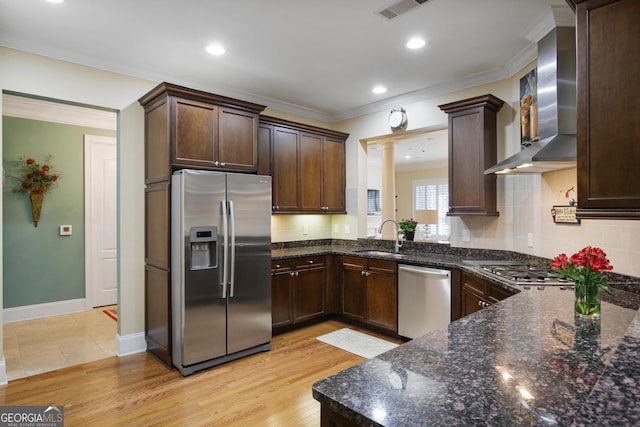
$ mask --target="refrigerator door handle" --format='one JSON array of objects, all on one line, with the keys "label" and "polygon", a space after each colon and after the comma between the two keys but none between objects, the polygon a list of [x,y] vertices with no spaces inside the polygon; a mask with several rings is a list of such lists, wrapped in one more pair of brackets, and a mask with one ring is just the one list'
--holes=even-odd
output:
[{"label": "refrigerator door handle", "polygon": [[234,206],[233,201],[228,201],[229,205],[230,239],[231,240],[229,246],[231,251],[229,268],[230,270],[230,290],[229,297],[232,298],[234,297],[235,273],[235,265],[236,243],[235,223],[235,219]]},{"label": "refrigerator door handle", "polygon": [[222,284],[222,298],[227,298],[227,282],[228,270],[229,244],[228,240],[229,236],[229,229],[227,209],[226,201],[222,200],[221,203],[222,216],[223,228],[223,258],[222,269],[223,273]]}]

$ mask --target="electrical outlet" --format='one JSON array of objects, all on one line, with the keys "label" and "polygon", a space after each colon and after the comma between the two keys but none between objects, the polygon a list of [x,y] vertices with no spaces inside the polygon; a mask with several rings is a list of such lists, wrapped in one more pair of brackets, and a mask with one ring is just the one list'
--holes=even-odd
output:
[{"label": "electrical outlet", "polygon": [[339,231],[339,224],[334,224],[333,227],[333,231],[334,233],[338,233]]},{"label": "electrical outlet", "polygon": [[309,231],[309,227],[308,224],[303,224],[302,229],[303,236],[304,235],[308,235]]},{"label": "electrical outlet", "polygon": [[462,232],[462,241],[465,242],[469,242],[470,240],[470,231],[467,229],[463,229]]},{"label": "electrical outlet", "polygon": [[350,234],[350,226],[349,224],[345,224],[344,227],[344,233],[346,234]]},{"label": "electrical outlet", "polygon": [[534,237],[533,233],[528,233],[527,236],[527,243],[529,248],[533,248],[534,246]]}]

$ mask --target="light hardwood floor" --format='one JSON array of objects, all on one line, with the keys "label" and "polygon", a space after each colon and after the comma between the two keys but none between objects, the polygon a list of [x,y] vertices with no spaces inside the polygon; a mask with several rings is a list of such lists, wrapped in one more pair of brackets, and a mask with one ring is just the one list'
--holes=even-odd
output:
[{"label": "light hardwood floor", "polygon": [[361,362],[363,358],[319,341],[315,337],[346,327],[366,332],[333,320],[273,337],[271,351],[257,354],[184,377],[176,370],[169,370],[145,353],[118,358],[114,357],[13,381],[0,388],[0,405],[64,405],[66,426],[180,426],[320,426],[320,404],[313,399],[311,387],[317,381]]}]

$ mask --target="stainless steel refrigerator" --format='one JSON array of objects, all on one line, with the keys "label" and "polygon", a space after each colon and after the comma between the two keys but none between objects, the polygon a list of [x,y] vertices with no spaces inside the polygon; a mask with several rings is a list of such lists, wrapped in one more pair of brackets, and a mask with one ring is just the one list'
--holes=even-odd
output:
[{"label": "stainless steel refrigerator", "polygon": [[271,279],[270,275],[271,241],[270,223],[271,211],[271,177],[186,169],[174,172],[172,179],[172,281],[171,285],[172,323],[172,357],[174,366],[184,375],[271,348]]}]

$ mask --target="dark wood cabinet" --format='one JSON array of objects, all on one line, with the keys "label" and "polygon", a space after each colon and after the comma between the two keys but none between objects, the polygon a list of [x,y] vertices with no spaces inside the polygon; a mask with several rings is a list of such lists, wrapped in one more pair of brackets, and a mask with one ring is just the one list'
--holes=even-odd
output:
[{"label": "dark wood cabinet", "polygon": [[[345,144],[348,134],[261,115],[259,129],[259,150],[262,155],[270,150],[269,169],[273,185],[273,213],[345,213],[346,209],[345,187],[346,183],[345,166]],[[261,158],[259,164],[260,170],[267,170],[266,162]]]},{"label": "dark wood cabinet", "polygon": [[326,256],[312,256],[272,262],[272,325],[274,330],[299,323],[323,317],[327,312],[326,307],[327,296],[326,289],[327,276]]},{"label": "dark wood cabinet", "polygon": [[266,107],[260,105],[166,83],[162,83],[141,98],[139,102],[145,109],[145,138],[146,166],[145,183],[169,180],[172,170],[182,168],[193,168],[256,173],[258,164],[258,129],[259,113]]},{"label": "dark wood cabinet", "polygon": [[[459,310],[452,310],[458,313],[462,317],[480,310],[492,304],[505,299],[515,294],[514,293],[477,276],[464,272],[460,274]],[[457,318],[452,319],[457,321]]]},{"label": "dark wood cabinet", "polygon": [[578,85],[577,106],[578,112],[577,135],[577,168],[578,200],[577,217],[583,218],[640,219],[640,180],[636,178],[640,156],[640,105],[637,99],[640,92],[640,50],[637,45],[640,38],[640,2],[636,0],[576,0]]},{"label": "dark wood cabinet", "polygon": [[171,318],[170,295],[170,213],[167,207],[170,202],[170,188],[169,181],[163,181],[148,185],[145,190],[145,326],[147,350],[168,366],[171,366]]},{"label": "dark wood cabinet", "polygon": [[293,284],[293,303],[294,323],[300,322],[325,315],[325,304],[326,268],[325,257],[307,257],[299,260],[295,266],[295,274]]},{"label": "dark wood cabinet", "polygon": [[327,213],[346,213],[346,194],[345,189],[346,177],[345,142],[346,136],[342,139],[326,136],[323,138],[322,155],[322,177],[321,186],[322,192],[321,196],[322,203]]},{"label": "dark wood cabinet", "polygon": [[272,328],[276,328],[293,324],[292,291],[292,276],[293,268],[291,260],[284,260],[280,261],[272,261],[271,286],[271,300],[272,322]]},{"label": "dark wood cabinet", "polygon": [[151,353],[168,367],[172,366],[172,353],[171,340],[172,334],[170,287],[171,282],[169,270],[154,267],[148,263],[145,267],[145,338],[147,347],[147,351]]},{"label": "dark wood cabinet", "polygon": [[171,192],[170,179],[173,171],[183,167],[256,173],[258,164],[258,117],[264,106],[186,88],[166,83],[162,83],[138,100],[145,110],[145,222],[145,334],[148,351],[164,363],[171,367],[171,240],[170,235],[171,213],[170,208]]},{"label": "dark wood cabinet", "polygon": [[172,154],[171,161],[172,165],[191,166],[199,166],[211,168],[215,167],[214,161],[216,160],[215,152],[218,126],[218,110],[216,105],[184,99],[172,96],[170,111],[174,112],[169,116],[170,127],[172,131]]},{"label": "dark wood cabinet", "polygon": [[367,280],[364,275],[367,267],[367,259],[356,257],[341,257],[341,278],[340,282],[341,290],[341,314],[346,317],[356,320],[364,322],[366,318],[365,308]]},{"label": "dark wood cabinet", "polygon": [[273,143],[273,126],[259,124],[258,131],[258,162],[257,175],[266,175],[271,176],[271,155]]},{"label": "dark wood cabinet", "polygon": [[496,174],[485,175],[484,170],[496,164],[497,152],[496,115],[505,102],[490,94],[438,106],[440,109],[448,114],[449,148],[449,210],[447,215],[454,216],[472,215],[481,216],[498,216],[496,203]]},{"label": "dark wood cabinet", "polygon": [[340,261],[341,266],[340,275],[341,303],[340,314],[344,317],[365,325],[385,330],[388,332],[397,333],[397,262],[348,256],[341,256]]},{"label": "dark wood cabinet", "polygon": [[331,408],[325,404],[321,404],[321,422],[320,420],[321,427],[360,427],[362,425],[348,419]]},{"label": "dark wood cabinet", "polygon": [[301,132],[299,142],[299,187],[300,203],[299,210],[302,212],[317,212],[323,210],[321,185],[322,171],[322,161],[323,139],[322,135],[305,132]]},{"label": "dark wood cabinet", "polygon": [[299,159],[298,149],[299,143],[299,132],[291,129],[275,126],[273,130],[272,163],[272,195],[273,211],[296,212],[299,207]]},{"label": "dark wood cabinet", "polygon": [[161,269],[169,270],[171,261],[170,256],[170,210],[166,208],[170,205],[170,181],[163,181],[148,185],[145,190],[145,263]]},{"label": "dark wood cabinet", "polygon": [[226,106],[219,106],[218,113],[219,126],[217,142],[214,146],[219,165],[216,166],[224,169],[242,172],[256,172],[258,163],[258,138],[257,134],[259,117],[259,112],[243,110]]}]

